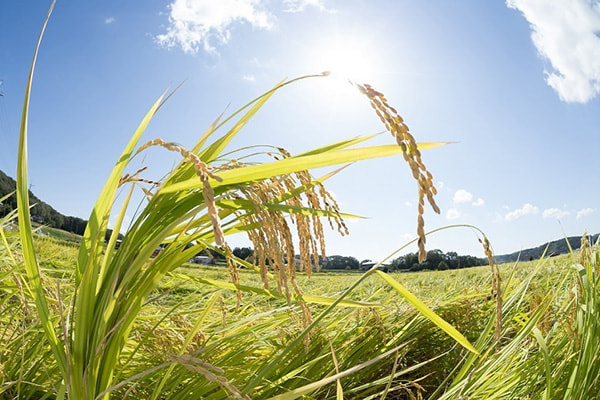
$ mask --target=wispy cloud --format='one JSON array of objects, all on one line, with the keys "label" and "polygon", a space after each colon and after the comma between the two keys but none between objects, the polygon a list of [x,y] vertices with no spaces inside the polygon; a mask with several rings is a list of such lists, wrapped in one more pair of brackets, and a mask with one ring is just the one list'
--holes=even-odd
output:
[{"label": "wispy cloud", "polygon": [[560,219],[570,215],[570,212],[566,210],[562,210],[558,208],[548,208],[550,209],[545,209],[542,214],[543,219],[544,218],[551,218]]},{"label": "wispy cloud", "polygon": [[107,17],[107,19],[106,17],[104,21],[105,23],[106,24],[111,24],[117,21],[116,20],[114,17]]},{"label": "wispy cloud", "polygon": [[578,210],[576,215],[576,219],[580,219],[591,214],[595,212],[597,210],[594,208],[585,208],[580,210]]},{"label": "wispy cloud", "polygon": [[483,206],[485,203],[484,199],[480,197],[478,199],[472,203],[473,206],[478,207]]},{"label": "wispy cloud", "polygon": [[539,210],[538,207],[535,206],[529,203],[526,203],[520,208],[511,211],[505,214],[505,219],[508,221],[518,219],[524,216],[538,214]]},{"label": "wispy cloud", "polygon": [[548,60],[551,65],[551,71],[545,71],[546,81],[559,95],[563,101],[584,103],[590,100],[600,93],[600,38],[598,34],[600,30],[600,3],[596,0],[507,0],[508,7],[519,10],[528,21],[532,29],[532,40],[541,56]]},{"label": "wispy cloud", "polygon": [[256,81],[256,77],[254,75],[250,74],[246,74],[242,76],[242,79],[249,82],[254,82]]},{"label": "wispy cloud", "polygon": [[453,199],[454,203],[467,203],[472,201],[473,197],[473,195],[469,192],[463,189],[460,189],[455,192]]},{"label": "wispy cloud", "polygon": [[249,24],[252,28],[260,30],[272,30],[277,22],[276,12],[300,13],[310,7],[323,11],[332,11],[326,7],[324,0],[285,0],[276,2],[277,6],[271,6],[273,2],[268,0],[172,0],[168,7],[169,22],[165,32],[154,37],[157,43],[167,48],[180,47],[186,54],[194,54],[202,50],[208,53],[217,54],[217,46],[227,44],[232,36],[232,31],[235,25],[244,24]]},{"label": "wispy cloud", "polygon": [[460,211],[456,209],[452,208],[450,210],[449,208],[446,214],[446,219],[451,220],[458,219],[461,215]]},{"label": "wispy cloud", "polygon": [[333,11],[326,8],[323,0],[284,0],[284,12],[292,13],[303,12],[306,8],[311,7],[317,8],[322,11]]},{"label": "wispy cloud", "polygon": [[215,41],[224,44],[228,42],[231,36],[232,25],[236,23],[249,23],[253,28],[258,29],[268,30],[273,28],[276,20],[275,16],[264,7],[262,0],[174,0],[169,6],[169,24],[166,33],[156,36],[156,42],[168,48],[179,46],[186,53],[190,54],[197,53],[201,48],[208,53],[216,53]]}]

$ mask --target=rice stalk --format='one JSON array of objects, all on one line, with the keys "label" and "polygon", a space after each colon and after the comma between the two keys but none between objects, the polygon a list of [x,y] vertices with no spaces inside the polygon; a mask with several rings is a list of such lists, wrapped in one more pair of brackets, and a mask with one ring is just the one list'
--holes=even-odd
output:
[{"label": "rice stalk", "polygon": [[[320,349],[307,340],[315,329],[323,329],[321,322],[334,316],[338,307],[368,276],[379,275],[429,319],[469,350],[476,352],[466,339],[395,280],[373,269],[327,303],[327,307],[314,318],[305,298],[309,299],[298,282],[292,226],[297,230],[300,268],[310,274],[326,251],[321,217],[329,218],[329,225],[343,235],[348,233],[336,200],[307,172],[313,168],[350,163],[357,160],[403,154],[419,186],[418,231],[420,255],[425,254],[424,199],[438,212],[432,176],[422,163],[420,150],[439,146],[444,143],[416,143],[394,108],[390,106],[384,96],[367,85],[359,87],[395,139],[398,145],[348,148],[367,139],[359,138],[335,143],[295,156],[280,148],[270,154],[270,160],[253,164],[225,159],[222,154],[232,140],[275,92],[293,82],[326,74],[308,76],[280,83],[220,122],[220,117],[191,149],[158,138],[138,146],[145,129],[170,95],[163,94],[151,106],[118,159],[93,209],[79,248],[69,302],[53,289],[51,281],[40,268],[33,243],[27,196],[27,128],[29,97],[40,36],[31,67],[22,117],[17,180],[17,196],[21,242],[30,292],[39,318],[44,340],[38,340],[36,350],[49,345],[50,351],[40,352],[42,360],[53,359],[55,364],[45,380],[50,395],[67,396],[71,399],[107,399],[127,383],[157,382],[176,398],[191,390],[199,396],[228,394],[242,399],[255,392],[265,394],[279,388],[270,385],[272,374],[282,359],[302,360]],[[236,261],[224,236],[246,230],[256,250],[255,267],[260,270],[265,292],[274,278],[278,293],[286,299],[290,321],[299,318],[300,327],[289,328],[288,342],[265,363],[256,362],[256,372],[242,384],[225,376],[222,366],[204,359],[216,351],[214,342],[190,354],[164,352],[157,367],[130,369],[123,373],[124,380],[114,383],[123,359],[133,368],[128,351],[138,352],[139,345],[132,346],[131,342],[150,295],[158,289],[162,281],[195,255],[213,245],[225,253],[229,268],[230,279],[237,292],[235,312],[230,314],[226,299],[219,294],[222,322],[221,331],[226,332],[227,344],[238,343],[253,332],[248,328],[238,334],[235,329],[246,325],[228,320],[249,307],[241,304],[241,287]],[[183,160],[158,183],[139,177],[144,168],[132,173],[125,172],[134,157],[154,145],[180,154]],[[117,228],[106,245],[105,236],[119,188],[132,185],[116,221],[120,228],[134,188],[140,183],[153,184],[153,191],[144,188],[145,200],[117,249]],[[378,353],[369,355],[371,361],[361,362],[357,359],[332,381],[367,368],[406,345],[402,342],[391,349],[377,346]],[[295,388],[283,397],[292,397],[318,390],[333,379],[325,377],[301,388],[292,377]],[[377,322],[378,336],[386,337],[386,330],[378,312],[371,309],[369,318]],[[315,364],[303,362],[301,370],[325,372]],[[216,140],[208,140],[229,122],[231,127]],[[19,370],[19,383],[31,371],[23,366]],[[166,361],[169,366],[170,376],[161,374]],[[299,355],[296,350],[302,343],[307,354]],[[220,360],[225,362],[236,355],[226,354]],[[166,336],[182,337],[179,332],[169,332]],[[148,394],[143,387],[139,393]]]},{"label": "rice stalk", "polygon": [[414,137],[410,134],[409,129],[394,107],[390,106],[387,100],[383,94],[377,91],[367,84],[361,85],[357,84],[356,86],[362,94],[368,98],[372,107],[388,132],[395,138],[397,143],[403,151],[403,157],[410,167],[413,177],[418,182],[418,217],[417,234],[419,238],[418,244],[419,250],[419,263],[426,260],[427,254],[425,249],[426,237],[424,230],[424,199],[426,196],[430,205],[435,212],[439,214],[440,210],[435,201],[434,196],[438,193],[433,183],[433,176],[427,169],[423,163],[419,149]]}]

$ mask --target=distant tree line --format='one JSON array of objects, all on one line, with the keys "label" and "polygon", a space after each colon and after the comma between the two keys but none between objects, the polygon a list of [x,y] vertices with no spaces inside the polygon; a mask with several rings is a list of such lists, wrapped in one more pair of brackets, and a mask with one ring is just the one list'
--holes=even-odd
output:
[{"label": "distant tree line", "polygon": [[332,255],[321,259],[320,262],[321,269],[326,270],[342,269],[343,270],[357,270],[360,268],[360,264],[358,260],[351,256]]},{"label": "distant tree line", "polygon": [[[393,260],[391,264],[385,266],[388,271],[410,271],[458,269],[488,264],[486,258],[480,258],[468,255],[459,255],[455,252],[444,253],[439,249],[428,251],[427,256],[427,260],[421,263],[418,262],[418,255],[415,253],[409,253]],[[320,270],[359,270],[363,264],[371,262],[371,260],[364,260],[360,262],[354,257],[350,256],[332,255],[323,258],[319,257]],[[234,247],[233,254],[237,257],[252,262],[252,257],[255,251],[250,247]],[[208,255],[217,259],[223,259],[224,257],[217,253],[204,250],[197,255]]]},{"label": "distant tree line", "polygon": [[[252,262],[252,257],[254,252],[252,248],[248,247],[235,247],[232,251],[233,255],[238,258]],[[207,256],[212,258],[216,261],[217,260],[225,260],[225,256],[222,254],[208,249],[204,249],[195,255],[198,256]],[[191,243],[188,247],[192,247]]]},{"label": "distant tree line", "polygon": [[243,260],[252,261],[252,257],[254,253],[253,249],[249,247],[235,247],[232,252],[233,252],[234,256],[235,256]]},{"label": "distant tree line", "polygon": [[[414,253],[409,253],[395,259],[389,264],[385,264],[385,269],[389,271],[448,270],[484,265],[488,263],[487,258],[481,258],[469,255],[459,255],[455,252],[449,252],[445,253],[438,249],[427,251],[427,260],[422,263],[418,263],[418,255]],[[579,235],[553,241],[540,246],[509,254],[494,256],[496,263],[514,262],[518,259],[522,261],[527,261],[540,258],[544,252],[546,257],[568,253],[569,245],[575,250],[579,248],[581,240]],[[350,256],[333,255],[323,258],[319,256],[319,265],[322,270],[360,270],[361,266],[374,264],[371,260],[364,260],[360,262],[355,258]],[[249,247],[237,247],[233,249],[233,254],[239,258],[252,262],[253,249]],[[205,250],[198,255],[210,255],[216,259],[225,259],[222,255],[213,252],[210,254]],[[599,240],[599,233],[587,237],[588,242],[595,243]]]},{"label": "distant tree line", "polygon": [[[319,257],[319,265],[322,270],[358,270],[360,267],[360,263],[356,258],[349,256],[331,255],[333,256]],[[254,250],[250,247],[235,247],[232,251],[233,255],[241,259],[249,262],[253,262]],[[223,260],[224,256],[219,253],[205,249],[197,254],[197,256],[208,256],[213,258],[216,260]],[[269,264],[268,259],[266,264]]]},{"label": "distant tree line", "polygon": [[410,271],[433,270],[444,270],[465,268],[487,264],[487,259],[466,255],[459,255],[455,252],[449,252],[445,253],[438,249],[427,251],[427,260],[423,262],[419,263],[417,253],[409,253],[394,259],[388,267],[388,270],[395,271]]},{"label": "distant tree line", "polygon": [[[70,232],[80,235],[83,235],[87,224],[87,220],[72,216],[66,216],[60,213],[46,203],[42,201],[29,190],[29,199],[30,205],[33,205],[30,212],[32,221],[40,224]],[[15,191],[16,187],[16,182],[0,170],[0,198]],[[0,203],[0,217],[7,215],[12,210],[17,208],[17,202],[16,195],[12,195],[7,199]],[[107,230],[107,236],[111,236],[112,230]]]},{"label": "distant tree line", "polygon": [[[359,261],[354,257],[335,255],[324,257],[319,257],[319,264],[321,269],[332,270],[336,269],[349,270],[358,270],[360,266]],[[251,262],[253,261],[254,250],[250,247],[235,247],[232,251],[235,257]],[[216,259],[225,259],[221,254],[204,249],[198,255],[210,256]],[[267,259],[267,264],[269,263]]]}]

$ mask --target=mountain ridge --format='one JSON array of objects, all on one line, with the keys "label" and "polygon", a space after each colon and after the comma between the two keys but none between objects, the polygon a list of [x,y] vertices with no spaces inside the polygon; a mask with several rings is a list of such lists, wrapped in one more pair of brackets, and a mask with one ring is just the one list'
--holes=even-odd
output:
[{"label": "mountain ridge", "polygon": [[[574,250],[579,249],[581,242],[582,236],[571,236],[546,242],[536,247],[525,249],[511,253],[495,256],[496,262],[501,263],[514,262],[518,260],[523,261],[535,260],[541,258],[545,251],[546,258],[547,257],[563,254],[570,252],[569,246]],[[597,241],[600,234],[598,233],[591,235],[587,235],[588,242],[593,244]]]}]

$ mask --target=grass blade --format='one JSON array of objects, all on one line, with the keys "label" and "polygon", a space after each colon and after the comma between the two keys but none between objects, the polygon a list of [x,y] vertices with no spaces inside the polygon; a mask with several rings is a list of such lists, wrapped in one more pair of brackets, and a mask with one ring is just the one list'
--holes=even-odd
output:
[{"label": "grass blade", "polygon": [[336,381],[341,378],[352,374],[383,359],[396,352],[407,344],[402,344],[372,359],[329,377],[320,380],[293,390],[283,394],[272,397],[268,400],[293,400],[310,393],[320,388],[325,385]]},{"label": "grass blade", "polygon": [[[342,150],[328,153],[304,156],[296,156],[269,163],[238,168],[224,171],[219,174],[223,182],[210,179],[210,185],[214,188],[221,186],[239,184],[265,179],[274,176],[350,162],[374,158],[378,158],[401,154],[403,149],[396,145],[384,145],[352,149]],[[195,178],[163,187],[160,192],[167,193],[200,188],[201,183]],[[419,143],[419,150],[430,149],[444,145],[444,142]]]},{"label": "grass blade", "polygon": [[[223,289],[226,289],[234,291],[238,290],[243,292],[259,294],[264,296],[283,300],[287,300],[287,297],[275,290],[272,290],[245,285],[230,283],[232,282],[219,281],[207,278],[194,277],[187,275],[176,273],[170,273],[167,275],[182,279],[189,280]],[[305,294],[301,296],[294,294],[291,295],[291,300],[297,302],[302,301],[309,303],[324,305],[332,305],[337,299],[320,296]],[[337,306],[359,308],[381,307],[381,304],[363,302],[348,300],[342,300],[336,303]]]},{"label": "grass blade", "polygon": [[474,353],[480,354],[461,333],[457,331],[454,327],[444,320],[401,284],[383,271],[377,270],[375,272],[384,280],[388,283],[403,297],[417,309],[421,313],[465,348]]},{"label": "grass blade", "polygon": [[41,324],[61,372],[66,376],[67,370],[67,362],[64,346],[59,341],[50,318],[50,312],[45,295],[35,251],[33,245],[33,238],[29,207],[28,175],[27,144],[28,122],[30,97],[35,67],[39,50],[44,33],[55,3],[54,0],[49,9],[39,35],[31,64],[25,92],[25,96],[22,114],[19,141],[16,187],[18,212],[19,230],[25,267]]}]

